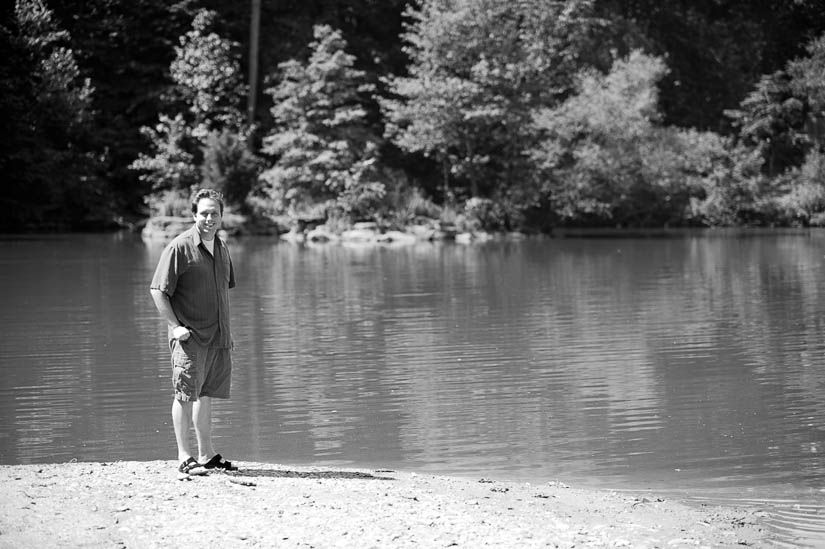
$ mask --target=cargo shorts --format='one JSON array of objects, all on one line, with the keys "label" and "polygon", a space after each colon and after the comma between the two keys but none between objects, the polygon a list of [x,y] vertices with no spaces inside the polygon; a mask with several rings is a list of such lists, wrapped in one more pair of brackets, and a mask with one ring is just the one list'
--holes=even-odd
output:
[{"label": "cargo shorts", "polygon": [[196,401],[201,396],[226,399],[230,397],[230,387],[232,366],[230,349],[205,346],[199,344],[191,337],[186,341],[174,340],[170,342],[173,373],[172,379],[175,399],[182,401]]}]

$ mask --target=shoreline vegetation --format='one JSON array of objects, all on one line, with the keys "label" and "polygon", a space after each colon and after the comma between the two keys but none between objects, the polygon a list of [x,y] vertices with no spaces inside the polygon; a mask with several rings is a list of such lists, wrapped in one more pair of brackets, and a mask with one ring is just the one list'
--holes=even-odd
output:
[{"label": "shoreline vegetation", "polygon": [[[425,242],[440,242],[449,241],[461,244],[481,243],[491,241],[521,241],[534,235],[519,231],[490,231],[461,228],[432,219],[402,227],[386,229],[373,222],[355,223],[345,229],[333,230],[327,227],[323,220],[299,221],[250,221],[248,217],[227,212],[224,218],[220,236],[225,239],[239,236],[270,236],[279,240],[297,244],[326,244],[402,246]],[[546,238],[668,238],[682,235],[708,232],[721,235],[753,236],[764,234],[822,231],[822,227],[682,227],[638,228],[616,227],[562,227],[541,234]],[[133,228],[133,232],[139,232],[144,242],[166,242],[192,226],[192,217],[176,216],[157,216],[148,219],[144,225]]]},{"label": "shoreline vegetation", "polygon": [[0,202],[6,206],[0,232],[101,230],[142,223],[146,217],[186,214],[191,193],[202,186],[222,191],[230,208],[261,219],[293,215],[327,217],[333,227],[371,220],[385,229],[415,225],[420,217],[454,225],[468,235],[517,231],[540,235],[559,227],[825,227],[825,99],[821,76],[825,67],[825,13],[819,0],[772,3],[719,3],[507,0],[347,2],[319,13],[316,3],[254,2],[251,13],[226,0],[208,3],[143,0],[133,3],[15,0],[1,26],[7,61],[0,101],[9,124],[0,153],[5,185],[0,186]]},{"label": "shoreline vegetation", "polygon": [[768,533],[761,523],[764,514],[754,509],[689,504],[648,493],[576,488],[557,481],[536,484],[422,474],[381,469],[351,469],[239,462],[239,471],[177,480],[174,461],[80,462],[0,466],[0,482],[4,487],[4,498],[0,498],[0,547],[366,547],[759,547],[769,546]]},{"label": "shoreline vegetation", "polygon": [[[227,213],[224,217],[220,235],[226,237],[248,235],[276,236],[280,239],[295,243],[339,243],[403,245],[426,241],[440,241],[451,240],[465,243],[490,240],[499,236],[486,231],[459,230],[453,225],[446,225],[433,220],[410,225],[400,229],[384,230],[376,222],[360,222],[339,230],[332,230],[321,220],[302,220],[285,224],[274,222],[248,222],[246,217]],[[150,218],[140,231],[142,239],[146,241],[164,241],[173,238],[191,226],[193,221],[190,217],[176,216],[159,216]],[[507,238],[515,240],[524,238],[524,233],[515,231],[506,233]]]}]

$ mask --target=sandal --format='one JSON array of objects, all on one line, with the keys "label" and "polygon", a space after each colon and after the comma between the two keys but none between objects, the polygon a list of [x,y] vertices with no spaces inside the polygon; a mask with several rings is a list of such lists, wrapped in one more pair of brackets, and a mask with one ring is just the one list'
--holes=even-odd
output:
[{"label": "sandal", "polygon": [[179,478],[185,478],[191,475],[199,476],[207,474],[206,468],[199,463],[194,458],[190,457],[186,460],[181,462],[178,468]]},{"label": "sandal", "polygon": [[227,471],[234,471],[238,470],[238,467],[232,465],[231,461],[224,460],[220,454],[217,454],[208,461],[201,466],[208,470],[211,469],[221,469]]}]

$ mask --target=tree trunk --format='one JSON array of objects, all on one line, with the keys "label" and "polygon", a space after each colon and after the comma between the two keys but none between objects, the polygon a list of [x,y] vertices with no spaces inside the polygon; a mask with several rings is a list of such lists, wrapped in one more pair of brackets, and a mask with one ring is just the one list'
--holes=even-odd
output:
[{"label": "tree trunk", "polygon": [[261,4],[260,0],[252,0],[251,5],[250,38],[249,69],[249,85],[247,109],[247,120],[250,127],[254,126],[257,103],[258,66],[259,62],[259,41],[260,19]]}]

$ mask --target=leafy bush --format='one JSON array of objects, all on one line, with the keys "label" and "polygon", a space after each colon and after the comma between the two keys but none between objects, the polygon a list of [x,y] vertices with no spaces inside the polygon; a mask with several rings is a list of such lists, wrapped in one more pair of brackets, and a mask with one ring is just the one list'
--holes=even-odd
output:
[{"label": "leafy bush", "polygon": [[686,218],[698,224],[713,226],[763,225],[772,219],[770,200],[766,198],[770,181],[760,173],[762,163],[762,159],[758,152],[741,146],[727,148],[727,161],[714,163],[713,168],[702,179],[703,194],[691,197]]},{"label": "leafy bush", "polygon": [[260,161],[248,148],[246,136],[227,128],[221,130],[213,130],[206,137],[203,149],[203,162],[201,166],[201,184],[206,187],[217,189],[222,192],[226,200],[227,204],[239,207],[241,211],[248,212],[246,200],[257,179],[260,168]]},{"label": "leafy bush", "polygon": [[816,150],[812,150],[808,154],[804,163],[801,167],[790,170],[785,176],[788,182],[789,190],[786,194],[777,199],[777,206],[787,219],[789,223],[797,223],[805,225],[822,225],[825,221],[825,154]]},{"label": "leafy bush", "polygon": [[191,200],[189,191],[181,189],[167,189],[165,190],[160,190],[147,196],[145,202],[150,212],[150,217],[164,216],[183,217],[187,217],[191,216]]},{"label": "leafy bush", "polygon": [[627,58],[616,60],[609,74],[586,70],[580,75],[579,92],[557,108],[537,111],[534,124],[547,135],[544,143],[532,153],[541,169],[539,176],[543,182],[535,187],[536,196],[525,204],[546,204],[562,223],[605,224],[628,226],[656,226],[699,221],[704,214],[695,210],[702,197],[716,192],[720,177],[731,175],[727,140],[713,133],[659,126],[657,83],[668,71],[661,59],[634,50]]},{"label": "leafy bush", "polygon": [[497,231],[509,228],[509,222],[507,212],[501,202],[483,198],[473,197],[466,201],[464,207],[464,217],[467,229],[472,231],[479,230]]}]

